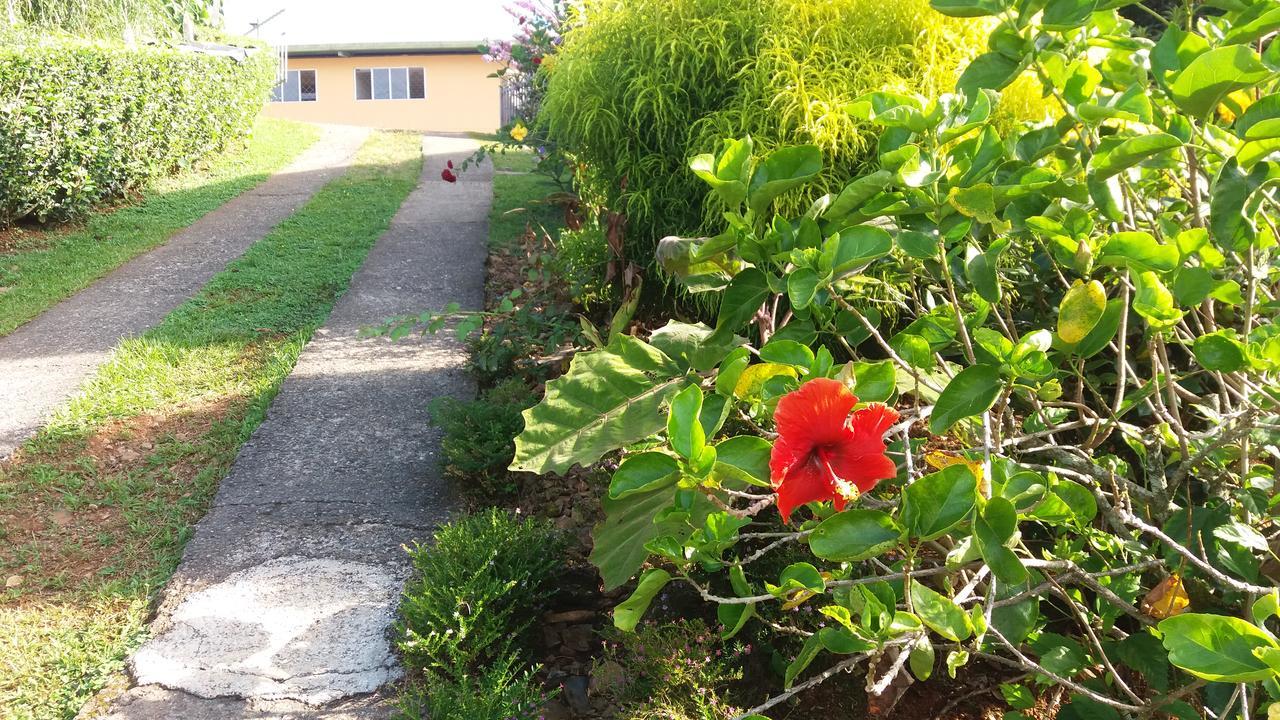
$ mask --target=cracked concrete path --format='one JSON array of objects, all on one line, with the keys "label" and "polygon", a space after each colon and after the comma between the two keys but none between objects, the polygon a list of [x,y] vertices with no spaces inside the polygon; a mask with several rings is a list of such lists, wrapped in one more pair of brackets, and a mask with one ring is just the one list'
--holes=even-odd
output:
[{"label": "cracked concrete path", "polygon": [[402,545],[427,535],[454,506],[437,462],[438,432],[429,425],[428,402],[437,395],[471,395],[475,387],[464,369],[466,350],[447,333],[398,341],[360,337],[360,330],[391,316],[439,308],[452,300],[477,309],[482,303],[492,171],[487,165],[467,171],[455,185],[438,178],[446,161],[467,156],[477,145],[468,139],[426,138],[423,180],[402,206],[326,322],[305,349],[262,424],[243,448],[187,547],[177,572],[165,589],[151,639],[129,661],[135,686],[113,704],[108,720],[192,719],[357,720],[391,717],[386,685],[402,675],[389,638],[399,594],[411,568]]},{"label": "cracked concrete path", "polygon": [[123,339],[142,334],[205,285],[207,281],[305,203],[315,192],[348,169],[369,129],[326,125],[320,138],[287,167],[171,236],[168,241],[119,267],[95,283],[48,310],[0,340],[0,459],[4,458],[44,426],[54,410],[64,404]]}]

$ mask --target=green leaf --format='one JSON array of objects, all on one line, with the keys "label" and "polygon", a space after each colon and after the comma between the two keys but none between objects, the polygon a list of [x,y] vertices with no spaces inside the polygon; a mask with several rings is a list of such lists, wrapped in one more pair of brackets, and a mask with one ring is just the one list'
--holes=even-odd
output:
[{"label": "green leaf", "polygon": [[608,497],[617,500],[637,494],[650,491],[673,484],[679,478],[679,466],[676,460],[667,454],[659,452],[644,452],[629,456],[619,465],[612,478],[608,491]]},{"label": "green leaf", "polygon": [[816,633],[807,638],[799,654],[787,667],[784,674],[784,689],[789,689],[794,683],[797,677],[807,668],[823,649],[822,638]]},{"label": "green leaf", "polygon": [[887,170],[879,170],[867,175],[857,178],[844,187],[827,208],[824,217],[833,221],[842,220],[861,208],[870,200],[890,185],[893,179],[893,173]]},{"label": "green leaf", "polygon": [[794,340],[784,339],[780,340],[774,339],[760,349],[760,357],[763,361],[790,365],[806,369],[811,367],[814,361],[814,353],[808,346]]},{"label": "green leaf", "polygon": [[686,459],[693,459],[700,453],[705,445],[705,432],[700,421],[703,398],[702,390],[696,385],[690,385],[678,393],[671,399],[667,427],[668,440],[675,451]]},{"label": "green leaf", "polygon": [[1257,625],[1264,625],[1267,620],[1274,616],[1280,615],[1280,591],[1274,590],[1269,593],[1260,597],[1251,607],[1251,615]]},{"label": "green leaf", "polygon": [[633,632],[654,598],[671,580],[671,575],[665,570],[654,568],[645,572],[636,589],[629,598],[615,607],[613,614],[615,627],[624,632]]},{"label": "green leaf", "polygon": [[1001,90],[1015,79],[1025,67],[1023,63],[998,52],[987,52],[975,58],[964,70],[956,85],[957,89],[969,97],[973,97],[982,89]]},{"label": "green leaf", "polygon": [[1245,352],[1243,344],[1226,333],[1229,331],[1220,331],[1204,335],[1196,339],[1193,344],[1193,352],[1201,366],[1210,371],[1235,372],[1245,365]]},{"label": "green leaf", "polygon": [[1152,235],[1145,232],[1129,231],[1112,234],[1103,245],[1098,263],[1120,267],[1128,266],[1138,270],[1153,270],[1169,272],[1177,268],[1180,260],[1180,255],[1176,246],[1159,244]]},{"label": "green leaf", "polygon": [[763,303],[771,294],[767,278],[763,272],[756,268],[749,268],[735,275],[722,296],[715,332],[707,339],[711,343],[724,342],[753,318]]},{"label": "green leaf", "polygon": [[1247,174],[1234,157],[1223,164],[1212,186],[1210,201],[1210,225],[1214,238],[1220,246],[1237,247],[1256,238],[1257,230],[1253,219],[1254,209],[1251,202],[1255,193],[1266,183],[1280,175],[1280,165],[1272,163],[1259,163]]},{"label": "green leaf", "polygon": [[943,637],[954,642],[959,642],[968,638],[973,633],[968,615],[950,599],[940,594],[918,581],[912,581],[909,592],[913,611],[926,626]]},{"label": "green leaf", "polygon": [[755,603],[727,603],[717,605],[717,618],[723,629],[720,634],[721,640],[727,640],[737,635],[745,626],[748,620],[755,615]]},{"label": "green leaf", "polygon": [[1121,298],[1116,298],[1107,301],[1103,315],[1093,328],[1071,351],[1081,357],[1086,358],[1093,356],[1105,348],[1116,335],[1124,315],[1128,310]]},{"label": "green leaf", "polygon": [[989,499],[976,521],[974,527],[974,537],[983,558],[1000,581],[1012,585],[1020,584],[1026,582],[1028,574],[1021,561],[1006,545],[1016,532],[1017,522],[1016,510],[1010,501],[1002,497],[994,497]]},{"label": "green leaf", "polygon": [[[608,452],[645,438],[661,430],[665,422],[661,409],[664,402],[688,382],[677,364],[657,349],[631,336],[620,335],[604,349],[575,354],[567,374],[547,383],[543,401],[523,413],[525,428],[515,439],[516,451],[510,470],[538,473],[562,473],[575,464],[589,465]],[[600,383],[602,377],[610,378],[608,383]]]},{"label": "green leaf", "polygon": [[756,168],[749,187],[748,195],[750,208],[758,215],[764,213],[773,200],[783,193],[801,184],[817,175],[822,170],[822,156],[818,147],[811,145],[800,145],[783,147],[773,151],[762,160]]},{"label": "green leaf", "polygon": [[1090,169],[1098,176],[1104,178],[1109,177],[1136,165],[1146,159],[1163,152],[1182,146],[1182,141],[1171,135],[1164,133],[1156,133],[1129,138],[1108,150],[1094,155],[1090,163]]},{"label": "green leaf", "polygon": [[827,241],[825,252],[830,256],[833,276],[839,277],[864,267],[873,261],[890,253],[893,245],[892,236],[881,228],[860,225],[845,228]]},{"label": "green leaf", "polygon": [[913,258],[926,260],[938,258],[940,239],[936,232],[926,232],[914,230],[900,230],[896,237],[897,244],[904,253]]},{"label": "green leaf", "polygon": [[1097,6],[1099,0],[1049,0],[1041,19],[1041,23],[1045,29],[1056,31],[1064,31],[1079,27],[1086,23]]},{"label": "green leaf", "polygon": [[922,635],[911,647],[908,663],[910,670],[915,677],[921,681],[925,681],[932,675],[936,658],[933,646],[927,635]]},{"label": "green leaf", "polygon": [[964,268],[966,277],[979,295],[985,300],[992,303],[998,303],[1001,298],[1001,290],[997,265],[998,251],[979,252],[975,247],[969,246],[968,255]]},{"label": "green leaf", "polygon": [[955,464],[921,478],[904,489],[902,505],[902,521],[910,535],[922,541],[932,540],[945,534],[967,518],[973,510],[977,501],[977,479],[969,468],[962,464]]},{"label": "green leaf", "polygon": [[746,197],[753,167],[752,158],[752,142],[749,137],[740,140],[726,139],[718,157],[710,154],[699,155],[691,159],[689,167],[697,176],[709,184],[730,209],[738,207]]},{"label": "green leaf", "polygon": [[801,268],[787,275],[787,291],[792,307],[796,309],[803,309],[809,306],[815,296],[820,280],[816,272],[810,268]]},{"label": "green leaf", "polygon": [[1161,621],[1159,627],[1171,663],[1193,675],[1212,682],[1259,682],[1275,676],[1276,672],[1255,654],[1259,650],[1278,647],[1276,640],[1271,634],[1239,618],[1197,613],[1185,613]]},{"label": "green leaf", "polygon": [[978,364],[966,368],[951,379],[940,395],[930,418],[930,432],[936,435],[944,433],[960,420],[969,417],[980,414],[988,410],[999,396],[1002,386],[998,371],[991,366]]},{"label": "green leaf", "polygon": [[891,398],[896,388],[897,372],[893,361],[885,360],[876,362],[857,361],[852,364],[855,381],[854,391],[861,402],[885,402]]},{"label": "green leaf", "polygon": [[1133,298],[1133,310],[1145,319],[1153,328],[1162,329],[1176,324],[1183,314],[1175,307],[1172,295],[1155,273],[1148,271],[1135,275],[1136,292]]},{"label": "green leaf", "polygon": [[717,471],[758,486],[770,487],[770,469],[769,464],[772,446],[768,440],[757,436],[745,435],[729,438],[716,445],[717,457]]},{"label": "green leaf", "polygon": [[1063,341],[1074,345],[1084,340],[1102,319],[1107,307],[1106,291],[1102,284],[1096,280],[1085,283],[1077,283],[1068,290],[1060,304],[1058,318],[1058,335]]},{"label": "green leaf", "polygon": [[864,560],[881,554],[897,545],[902,530],[888,514],[874,510],[855,508],[836,513],[819,524],[808,537],[811,551],[819,558],[833,561],[850,562]]},{"label": "green leaf", "polygon": [[954,17],[979,17],[996,15],[1009,7],[1009,3],[1005,0],[931,0],[930,5],[934,9],[943,14]]},{"label": "green leaf", "polygon": [[693,532],[692,523],[701,525],[714,507],[703,493],[695,493],[689,517],[655,522],[658,514],[672,505],[675,492],[672,487],[661,487],[617,500],[607,497],[601,500],[606,519],[593,530],[593,548],[589,559],[598,568],[606,590],[621,586],[641,569],[649,554],[644,544],[659,536],[671,536],[683,541]]},{"label": "green leaf", "polygon": [[1271,72],[1260,60],[1258,54],[1245,45],[1228,45],[1210,50],[1198,56],[1183,70],[1174,75],[1169,84],[1169,91],[1172,99],[1181,109],[1198,118],[1205,118],[1214,110],[1225,96],[1235,91],[1250,88],[1269,77]]},{"label": "green leaf", "polygon": [[1235,19],[1224,35],[1222,42],[1228,44],[1249,43],[1280,28],[1280,7],[1274,7],[1265,2],[1257,2],[1250,10]]},{"label": "green leaf", "polygon": [[652,332],[649,339],[649,344],[661,351],[676,362],[700,372],[706,371],[717,366],[732,347],[738,346],[746,342],[740,337],[730,337],[724,342],[714,344],[710,342],[713,330],[703,323],[689,324],[672,320],[662,327]]}]

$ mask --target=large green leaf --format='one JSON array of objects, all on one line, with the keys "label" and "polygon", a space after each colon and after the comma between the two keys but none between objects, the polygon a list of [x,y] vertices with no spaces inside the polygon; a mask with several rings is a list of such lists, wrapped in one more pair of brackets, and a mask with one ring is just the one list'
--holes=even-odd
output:
[{"label": "large green leaf", "polygon": [[1210,205],[1210,228],[1218,244],[1227,247],[1239,247],[1253,240],[1258,233],[1253,218],[1256,209],[1253,203],[1254,194],[1265,184],[1280,176],[1280,163],[1259,163],[1248,173],[1241,167],[1236,159],[1232,158],[1223,164],[1211,190]]},{"label": "large green leaf", "polygon": [[631,336],[622,335],[614,339],[605,349],[576,354],[566,375],[547,383],[543,401],[523,413],[525,428],[515,439],[516,451],[511,470],[539,473],[562,473],[575,464],[589,465],[608,452],[644,438],[661,430],[666,422],[661,410],[663,402],[688,382],[677,364],[657,349]]},{"label": "large green leaf", "polygon": [[764,212],[773,200],[783,193],[798,186],[818,174],[822,168],[822,155],[818,147],[810,145],[784,147],[773,151],[760,162],[752,176],[748,195],[750,208],[758,215]]},{"label": "large green leaf", "polygon": [[998,371],[993,366],[978,364],[966,368],[951,379],[940,395],[930,418],[930,431],[935,434],[942,434],[952,427],[959,420],[983,413],[991,407],[999,395],[1002,385]]},{"label": "large green leaf", "polygon": [[1041,19],[1041,23],[1046,29],[1058,31],[1070,30],[1086,23],[1097,6],[1099,0],[1049,0]]},{"label": "large green leaf", "polygon": [[743,435],[729,438],[716,445],[717,461],[716,472],[723,477],[733,478],[753,485],[769,487],[771,474],[769,463],[771,455],[772,445],[767,439],[751,435]]},{"label": "large green leaf", "polygon": [[1133,298],[1133,310],[1145,319],[1153,328],[1162,329],[1174,325],[1182,317],[1182,313],[1175,306],[1172,294],[1154,272],[1147,271],[1135,275],[1136,291]]},{"label": "large green leaf", "polygon": [[977,480],[972,471],[964,464],[956,464],[925,476],[910,485],[903,491],[902,520],[909,533],[922,541],[932,540],[944,534],[966,519],[974,509],[977,501]]},{"label": "large green leaf", "polygon": [[825,218],[835,222],[841,220],[859,209],[872,198],[889,186],[893,179],[893,173],[887,170],[879,170],[853,180],[838,193],[828,207],[825,214]]},{"label": "large green leaf", "polygon": [[1028,577],[1027,571],[1019,559],[1006,545],[1016,532],[1017,522],[1016,510],[1008,499],[1001,497],[993,497],[988,501],[980,514],[976,518],[974,526],[974,537],[980,553],[998,579],[1003,583],[1015,585],[1025,582]]},{"label": "large green leaf", "polygon": [[858,508],[844,511],[831,516],[818,525],[809,536],[810,547],[814,555],[827,560],[848,562],[864,560],[881,554],[897,545],[902,530],[889,515],[878,511]]},{"label": "large green leaf", "polygon": [[724,341],[713,343],[710,340],[714,330],[702,323],[690,324],[672,320],[662,327],[652,332],[649,339],[650,344],[681,365],[702,372],[717,366],[731,348],[741,345],[746,341],[739,337],[727,336]]},{"label": "large green leaf", "polygon": [[1225,96],[1235,91],[1250,88],[1270,76],[1271,72],[1261,61],[1257,53],[1246,45],[1229,45],[1210,50],[1196,57],[1180,72],[1174,75],[1169,85],[1170,96],[1181,109],[1198,118],[1207,117],[1218,105]]},{"label": "large green leaf", "polygon": [[1195,676],[1214,682],[1259,682],[1273,677],[1277,674],[1268,664],[1255,655],[1255,651],[1280,647],[1271,634],[1239,618],[1218,615],[1187,613],[1162,620],[1159,627],[1171,663]]}]

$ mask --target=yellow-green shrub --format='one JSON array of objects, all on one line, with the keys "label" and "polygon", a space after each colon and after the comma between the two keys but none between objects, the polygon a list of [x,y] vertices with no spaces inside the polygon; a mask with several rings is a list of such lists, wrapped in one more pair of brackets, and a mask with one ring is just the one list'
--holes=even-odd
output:
[{"label": "yellow-green shrub", "polygon": [[[824,150],[824,173],[803,195],[787,198],[780,209],[790,212],[808,201],[813,193],[841,186],[871,157],[875,131],[846,114],[844,106],[864,92],[883,89],[919,92],[931,97],[952,87],[966,61],[984,49],[990,26],[986,21],[949,18],[934,11],[922,0],[588,0],[565,35],[562,47],[545,67],[549,83],[541,119],[556,142],[583,164],[581,190],[589,202],[608,206],[627,214],[629,258],[648,266],[657,238],[715,226],[720,208],[707,204],[705,189],[686,167],[687,157],[716,149],[721,138],[751,135],[759,148],[812,143]],[[1009,90],[1021,112],[1036,115],[1047,108],[1025,83]]]}]

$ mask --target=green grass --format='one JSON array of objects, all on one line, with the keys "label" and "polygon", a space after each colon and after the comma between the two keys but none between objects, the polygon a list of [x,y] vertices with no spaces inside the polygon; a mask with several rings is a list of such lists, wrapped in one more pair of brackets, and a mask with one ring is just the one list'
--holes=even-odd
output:
[{"label": "green grass", "polygon": [[74,229],[17,230],[0,247],[9,246],[9,253],[0,252],[0,337],[7,334],[44,311],[129,260],[165,242],[175,232],[186,227],[234,197],[255,186],[288,163],[319,137],[320,131],[313,125],[261,118],[246,148],[219,156],[201,168],[160,180],[144,193],[139,204],[94,214],[86,223]]},{"label": "green grass", "polygon": [[556,184],[548,178],[530,172],[536,163],[530,151],[510,151],[493,157],[495,170],[506,172],[495,173],[493,181],[493,202],[489,218],[489,247],[493,249],[519,247],[519,240],[528,225],[534,228],[544,227],[554,232],[563,224],[563,210],[559,207],[542,201],[550,194],[558,191]]},{"label": "green grass", "polygon": [[420,175],[420,138],[410,134],[374,133],[361,150],[357,164],[210,281],[202,291],[142,337],[125,341],[79,396],[8,463],[0,466],[0,543],[13,550],[0,555],[0,578],[19,577],[22,583],[0,595],[0,705],[13,720],[68,720],[121,669],[125,656],[144,639],[147,614],[157,591],[176,566],[183,546],[241,445],[257,427],[308,338],[321,323]]}]

